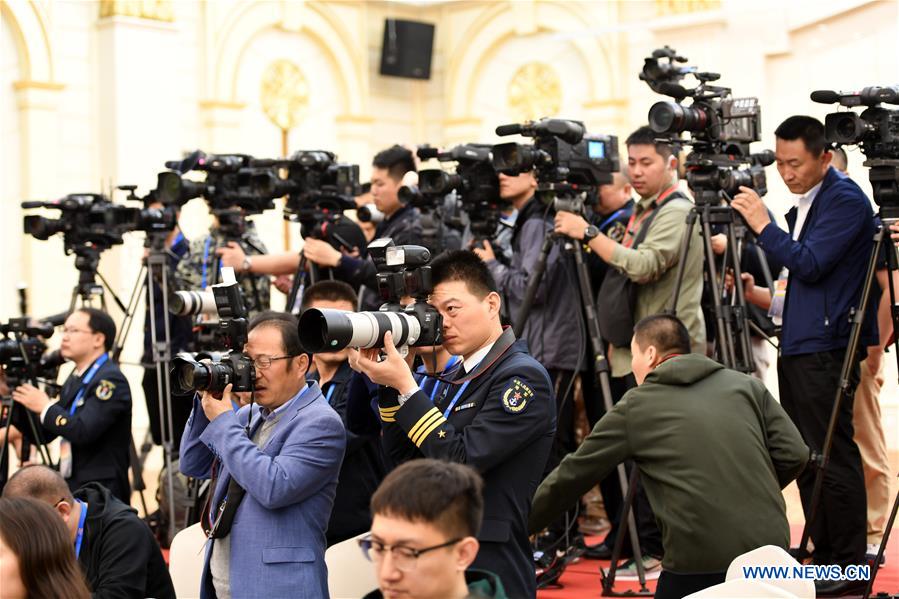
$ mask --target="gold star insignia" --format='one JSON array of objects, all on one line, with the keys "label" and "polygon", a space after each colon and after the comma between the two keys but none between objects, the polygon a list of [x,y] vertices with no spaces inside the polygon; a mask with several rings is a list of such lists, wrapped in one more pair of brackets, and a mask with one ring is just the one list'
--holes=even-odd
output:
[{"label": "gold star insignia", "polygon": [[443,430],[439,430],[438,435],[439,438],[445,438],[446,434],[447,433]]}]

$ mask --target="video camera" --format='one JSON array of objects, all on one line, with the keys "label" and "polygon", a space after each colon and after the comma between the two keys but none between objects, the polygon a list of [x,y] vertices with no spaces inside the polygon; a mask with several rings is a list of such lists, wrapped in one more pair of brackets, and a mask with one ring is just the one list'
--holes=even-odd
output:
[{"label": "video camera", "polygon": [[[688,60],[666,45],[645,59],[640,77],[653,91],[673,97],[675,102],[659,101],[650,108],[648,118],[650,127],[657,133],[667,135],[666,142],[690,144],[694,149],[685,161],[688,184],[693,192],[697,205],[718,205],[723,194],[731,197],[739,192],[739,186],[753,187],[760,196],[767,192],[764,168],[774,162],[773,152],[765,151],[754,154],[750,152],[749,144],[760,140],[761,111],[756,97],[733,98],[731,88],[709,85],[721,77],[718,73],[700,72],[694,67],[677,66]],[[679,83],[686,75],[692,75],[699,83],[690,90]],[[690,139],[681,139],[679,133],[690,132]],[[691,99],[691,105],[681,103],[687,98]]]},{"label": "video camera", "polygon": [[899,86],[889,87],[872,87],[864,87],[860,92],[839,92],[828,90],[819,90],[811,93],[811,100],[826,104],[837,103],[845,107],[866,106],[865,110],[859,114],[849,111],[831,113],[825,117],[825,136],[828,142],[838,145],[858,145],[866,158],[863,166],[870,167],[869,178],[872,185],[874,200],[881,209],[881,216],[886,220],[892,221],[899,220],[899,110],[882,108],[881,103],[899,105]]},{"label": "video camera", "polygon": [[455,173],[439,169],[423,169],[418,171],[418,185],[413,187],[400,187],[399,199],[424,211],[432,210],[439,207],[448,194],[454,193],[469,220],[472,233],[477,238],[492,238],[495,234],[502,210],[509,207],[509,203],[502,200],[499,193],[499,181],[492,162],[492,145],[471,143],[456,146],[449,150],[442,152],[435,148],[424,146],[418,148],[417,155],[421,160],[436,159],[441,162],[456,162]]},{"label": "video camera", "polygon": [[534,139],[533,145],[525,145],[512,142],[494,145],[492,149],[494,167],[497,172],[515,176],[535,169],[538,184],[537,195],[546,203],[553,201],[556,209],[582,213],[584,201],[591,191],[602,185],[612,183],[614,173],[620,168],[617,136],[587,134],[583,122],[563,119],[542,119],[521,124],[510,124],[498,126],[495,131],[500,136],[519,134]]},{"label": "video camera", "polygon": [[[390,330],[396,347],[439,345],[442,341],[442,318],[437,310],[425,301],[432,290],[430,251],[423,247],[413,245],[395,246],[390,238],[380,238],[369,243],[369,253],[377,268],[378,289],[384,303],[378,312],[351,312],[328,309],[308,309],[300,316],[298,330],[303,347],[314,353],[339,351],[346,347],[370,348],[383,347],[385,334]],[[412,296],[414,302],[404,307],[400,304],[401,298]]]},{"label": "video camera", "polygon": [[5,324],[0,325],[0,364],[4,370],[6,382],[10,389],[25,383],[40,380],[55,383],[59,367],[63,361],[58,351],[47,352],[46,340],[54,334],[54,326],[49,322],[33,322],[27,317],[12,318]]},{"label": "video camera", "polygon": [[217,339],[221,340],[223,353],[208,351],[193,353],[183,352],[174,357],[172,372],[174,383],[173,392],[181,394],[196,391],[222,392],[228,384],[232,384],[232,392],[254,391],[256,377],[252,359],[243,352],[248,336],[248,319],[240,288],[234,277],[233,268],[222,268],[224,282],[212,286],[212,294],[219,319],[214,325]]}]

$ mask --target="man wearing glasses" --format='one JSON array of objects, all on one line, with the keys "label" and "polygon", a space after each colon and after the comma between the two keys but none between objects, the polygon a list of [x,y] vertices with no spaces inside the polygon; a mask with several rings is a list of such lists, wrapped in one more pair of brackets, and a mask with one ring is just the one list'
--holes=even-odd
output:
[{"label": "man wearing glasses", "polygon": [[482,478],[469,466],[430,459],[420,459],[403,464],[386,477],[372,498],[371,509],[373,520],[370,535],[358,541],[364,554],[374,564],[379,587],[363,599],[406,597],[417,599],[452,599],[470,597],[503,599],[507,596],[497,575],[481,570],[467,570],[477,556],[479,545],[476,536],[481,524],[484,507]]},{"label": "man wearing glasses", "polygon": [[29,384],[20,385],[12,392],[13,399],[40,416],[44,442],[50,442],[57,436],[61,436],[59,470],[73,491],[90,482],[97,482],[110,490],[114,496],[129,505],[131,492],[128,476],[132,405],[129,383],[109,354],[116,335],[116,325],[109,315],[95,308],[82,308],[69,315],[65,322],[60,350],[62,357],[75,363],[75,368],[62,387],[59,401],[53,404],[45,392]]},{"label": "man wearing glasses", "polygon": [[304,380],[311,358],[301,347],[295,318],[287,313],[263,312],[251,320],[245,352],[254,362],[255,383],[253,402],[233,412],[230,384],[219,398],[208,392],[194,398],[194,407],[181,442],[180,467],[184,474],[198,478],[211,478],[210,498],[200,520],[209,537],[201,582],[200,597],[256,597],[261,593],[269,597],[328,597],[327,574],[324,559],[325,533],[332,506],[345,445],[345,431],[339,416],[328,404],[317,383]]}]

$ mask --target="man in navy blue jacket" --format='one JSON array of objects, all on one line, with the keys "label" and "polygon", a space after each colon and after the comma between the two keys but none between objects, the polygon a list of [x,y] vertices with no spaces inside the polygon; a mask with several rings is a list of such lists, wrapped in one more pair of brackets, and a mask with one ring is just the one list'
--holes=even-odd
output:
[{"label": "man in navy blue jacket", "polygon": [[[789,190],[798,196],[796,207],[786,214],[790,232],[785,232],[772,223],[759,196],[744,186],[732,202],[758,236],[758,244],[788,270],[786,292],[781,312],[783,327],[778,364],[780,400],[810,447],[821,452],[840,378],[840,370],[848,344],[853,313],[859,303],[876,224],[871,204],[857,184],[830,166],[831,154],[825,147],[824,127],[818,120],[805,116],[792,116],[776,129],[776,166]],[[854,394],[859,378],[860,355],[853,360],[847,392],[840,409],[818,509],[811,531],[815,563],[846,565],[863,563],[866,544],[866,498],[859,451],[853,439],[852,414]],[[874,294],[865,310],[860,349],[877,342],[876,298]],[[768,290],[756,287],[748,276],[746,290],[748,300],[767,309],[773,303]],[[805,511],[809,511],[815,472],[810,468],[798,480]],[[848,589],[819,588],[819,596]]]}]

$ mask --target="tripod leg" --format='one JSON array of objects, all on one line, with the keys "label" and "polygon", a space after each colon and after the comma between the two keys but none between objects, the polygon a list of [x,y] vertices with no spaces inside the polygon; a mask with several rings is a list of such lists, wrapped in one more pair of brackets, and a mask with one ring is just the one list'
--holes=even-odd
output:
[{"label": "tripod leg", "polygon": [[883,241],[884,231],[882,228],[874,236],[874,247],[869,259],[859,306],[853,313],[852,322],[847,350],[842,363],[839,382],[821,452],[821,462],[815,476],[812,493],[809,503],[809,508],[799,547],[803,552],[809,540],[811,526],[816,517],[823,487],[823,482],[832,446],[834,434],[841,406],[850,385],[849,377],[855,361],[860,339],[861,330],[875,275],[876,265]]},{"label": "tripod leg", "polygon": [[670,314],[676,316],[677,312],[677,305],[682,285],[686,262],[687,254],[689,250],[691,237],[696,219],[696,209],[694,208],[688,212],[685,222],[685,228],[682,236],[676,275],[675,287],[672,295],[670,307],[668,311]]},{"label": "tripod leg", "polygon": [[878,570],[887,546],[887,544],[897,516],[897,509],[899,509],[899,491],[895,497],[888,521],[885,527],[879,548],[872,567],[872,571],[864,594],[862,599],[868,599],[871,595]]},{"label": "tripod leg", "polygon": [[[738,241],[733,223],[727,225],[728,253],[732,261],[731,266],[734,278],[733,303],[731,307],[731,324],[734,328],[734,334],[737,338],[738,345],[734,349],[736,360],[736,366],[739,371],[749,374],[755,371],[755,363],[752,351],[752,343],[750,335],[749,316],[746,304],[742,279],[741,260],[741,245]],[[729,252],[732,247],[734,252]]]},{"label": "tripod leg", "polygon": [[716,323],[717,350],[723,364],[729,368],[735,368],[735,359],[730,328],[725,317],[725,310],[722,304],[720,289],[718,285],[718,274],[715,262],[715,255],[711,244],[710,207],[705,205],[700,218],[702,234],[705,252],[705,266],[708,271]]}]

